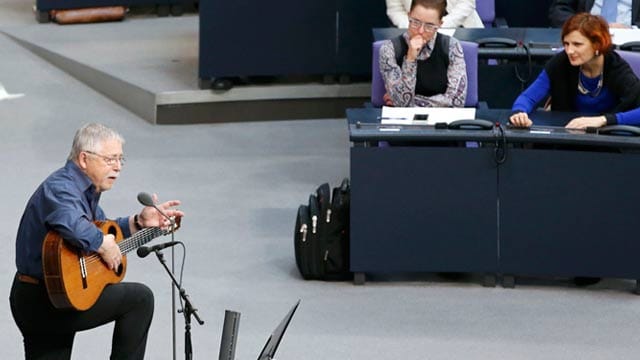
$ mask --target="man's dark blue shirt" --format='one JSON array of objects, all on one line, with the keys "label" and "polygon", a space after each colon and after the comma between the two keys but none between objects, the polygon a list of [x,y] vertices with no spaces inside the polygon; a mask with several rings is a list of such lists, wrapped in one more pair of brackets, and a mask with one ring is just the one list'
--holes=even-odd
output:
[{"label": "man's dark blue shirt", "polygon": [[[104,233],[92,222],[107,219],[99,205],[100,195],[96,190],[89,177],[72,161],[67,161],[65,166],[52,173],[36,190],[28,202],[19,225],[16,241],[16,264],[18,272],[42,279],[43,275],[42,262],[42,244],[47,232],[54,230],[64,239],[73,245],[81,249],[94,252],[101,246]],[[128,217],[122,217],[115,220],[122,230],[124,238],[130,236]]]}]

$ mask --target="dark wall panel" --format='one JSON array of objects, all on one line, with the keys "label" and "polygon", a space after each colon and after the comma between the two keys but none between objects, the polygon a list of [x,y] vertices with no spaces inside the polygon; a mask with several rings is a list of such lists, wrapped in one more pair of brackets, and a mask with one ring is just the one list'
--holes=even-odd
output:
[{"label": "dark wall panel", "polygon": [[552,0],[495,0],[496,12],[496,16],[505,18],[510,27],[549,27],[548,10]]}]

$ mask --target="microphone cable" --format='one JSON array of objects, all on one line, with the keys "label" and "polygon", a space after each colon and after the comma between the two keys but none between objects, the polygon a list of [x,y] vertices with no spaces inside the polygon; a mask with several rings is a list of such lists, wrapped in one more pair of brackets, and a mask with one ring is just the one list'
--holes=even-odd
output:
[{"label": "microphone cable", "polygon": [[494,158],[496,164],[501,165],[505,163],[507,159],[507,140],[504,128],[500,122],[496,122],[495,127],[496,131],[494,133],[495,137]]},{"label": "microphone cable", "polygon": [[[185,264],[186,260],[186,247],[184,243],[180,241],[176,244],[182,246],[182,258],[180,266],[179,274],[178,279],[178,288],[182,288],[184,269]],[[178,310],[179,314],[180,312],[184,313],[184,305],[183,301],[182,296],[178,295],[178,297],[180,304],[180,310]]]},{"label": "microphone cable", "polygon": [[524,49],[527,57],[527,61],[528,73],[526,77],[522,76],[519,69],[518,63],[514,64],[516,78],[520,81],[521,85],[521,92],[524,91],[526,85],[531,79],[533,71],[532,66],[533,68],[531,52],[529,48],[526,44],[519,40],[518,46]]}]

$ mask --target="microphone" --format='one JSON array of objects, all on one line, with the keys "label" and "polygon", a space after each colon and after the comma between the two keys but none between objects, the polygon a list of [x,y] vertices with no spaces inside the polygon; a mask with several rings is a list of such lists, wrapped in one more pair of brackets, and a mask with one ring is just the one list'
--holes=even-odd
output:
[{"label": "microphone", "polygon": [[141,258],[143,258],[149,255],[149,253],[164,249],[165,248],[174,246],[180,243],[179,241],[171,241],[169,242],[163,243],[155,245],[150,247],[144,246],[138,248],[137,251],[137,255]]},{"label": "microphone", "polygon": [[157,210],[160,214],[170,221],[171,226],[175,225],[175,220],[169,217],[162,211],[155,204],[151,195],[145,192],[140,192],[137,196],[138,202],[145,206],[152,207]]},{"label": "microphone", "polygon": [[147,206],[155,207],[154,200],[153,202],[152,196],[145,192],[140,192],[137,196],[138,201],[142,204],[142,205]]}]

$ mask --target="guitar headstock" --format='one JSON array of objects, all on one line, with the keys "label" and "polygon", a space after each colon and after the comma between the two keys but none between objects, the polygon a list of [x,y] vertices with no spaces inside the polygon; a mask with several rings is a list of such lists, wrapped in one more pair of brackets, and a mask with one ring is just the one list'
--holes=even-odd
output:
[{"label": "guitar headstock", "polygon": [[178,217],[172,216],[170,218],[172,222],[172,223],[167,229],[163,229],[165,234],[166,235],[172,233],[178,230],[181,226],[181,221],[182,217]]}]

